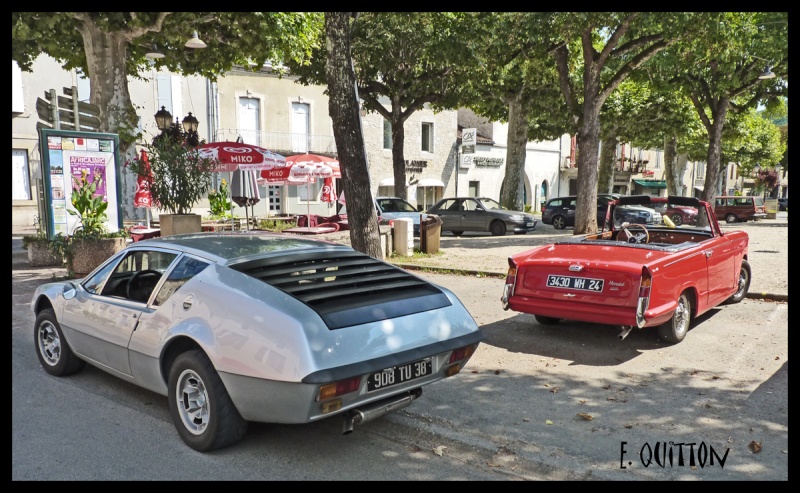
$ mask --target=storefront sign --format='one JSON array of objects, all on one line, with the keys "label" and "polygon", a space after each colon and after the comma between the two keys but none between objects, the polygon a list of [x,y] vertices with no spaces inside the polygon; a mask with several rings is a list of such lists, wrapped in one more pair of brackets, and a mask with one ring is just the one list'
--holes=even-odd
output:
[{"label": "storefront sign", "polygon": [[413,173],[421,173],[423,169],[427,167],[428,162],[424,160],[405,160],[405,171]]},{"label": "storefront sign", "polygon": [[462,154],[474,154],[477,141],[477,132],[476,128],[468,128],[462,130]]},{"label": "storefront sign", "polygon": [[491,157],[475,156],[473,161],[476,167],[501,167],[504,163],[504,158],[500,157]]}]

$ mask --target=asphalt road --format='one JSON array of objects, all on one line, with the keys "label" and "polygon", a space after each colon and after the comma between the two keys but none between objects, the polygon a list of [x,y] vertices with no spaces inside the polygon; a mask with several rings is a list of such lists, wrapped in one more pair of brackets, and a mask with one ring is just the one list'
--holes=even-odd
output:
[{"label": "asphalt road", "polygon": [[[91,367],[70,378],[52,378],[40,368],[33,349],[32,318],[27,306],[35,286],[63,273],[63,269],[31,269],[12,254],[12,480],[403,480],[418,481],[531,480],[671,480],[788,481],[788,302],[752,299],[715,309],[695,321],[685,341],[672,346],[660,342],[653,331],[637,330],[620,342],[617,328],[574,322],[542,327],[530,316],[501,310],[499,299],[503,281],[498,277],[451,275],[422,271],[418,274],[455,291],[487,336],[462,373],[427,387],[422,396],[408,408],[356,428],[352,435],[342,436],[341,421],[336,418],[310,425],[253,424],[242,443],[210,454],[194,453],[179,440],[169,417],[166,398],[132,386]],[[788,262],[774,262],[779,243],[788,244],[788,220],[784,226],[746,225],[752,231],[770,231],[761,235],[751,232],[754,279],[787,277]],[[784,239],[761,241],[780,230]]]}]

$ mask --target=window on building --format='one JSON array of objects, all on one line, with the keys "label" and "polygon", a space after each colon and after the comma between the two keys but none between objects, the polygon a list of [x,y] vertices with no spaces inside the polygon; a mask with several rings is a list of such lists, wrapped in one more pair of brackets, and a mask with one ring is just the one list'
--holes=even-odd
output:
[{"label": "window on building", "polygon": [[26,150],[22,149],[12,149],[12,171],[11,175],[12,189],[12,200],[32,200],[28,162],[28,154]]},{"label": "window on building", "polygon": [[704,178],[706,165],[705,163],[696,163],[696,171],[697,171],[696,176],[699,180],[700,179]]},{"label": "window on building", "polygon": [[421,150],[425,152],[434,152],[434,143],[433,139],[434,135],[433,128],[433,123],[426,122],[422,124],[421,132],[422,136]]},{"label": "window on building", "polygon": [[383,149],[392,149],[392,136],[391,123],[388,119],[384,119],[383,124]]},{"label": "window on building", "polygon": [[471,197],[479,197],[480,195],[480,182],[478,181],[469,181],[468,186],[468,196]]},{"label": "window on building", "polygon": [[78,95],[79,101],[86,102],[90,102],[91,87],[89,78],[85,76],[81,70],[77,70],[77,85]]}]

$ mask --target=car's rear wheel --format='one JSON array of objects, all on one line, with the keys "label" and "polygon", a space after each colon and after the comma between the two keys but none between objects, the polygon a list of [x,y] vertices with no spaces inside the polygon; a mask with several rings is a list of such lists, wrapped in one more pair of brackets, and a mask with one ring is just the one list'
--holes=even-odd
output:
[{"label": "car's rear wheel", "polygon": [[34,326],[34,336],[37,355],[42,367],[48,374],[56,376],[65,376],[75,373],[84,367],[85,362],[76,356],[71,349],[64,336],[53,310],[49,308],[41,311],[37,316]]},{"label": "car's rear wheel", "polygon": [[506,226],[501,220],[496,220],[491,223],[490,227],[490,231],[493,236],[502,236],[506,234]]},{"label": "car's rear wheel", "polygon": [[682,217],[678,214],[676,214],[671,217],[671,218],[676,227],[682,225],[683,221]]},{"label": "car's rear wheel", "polygon": [[537,315],[535,315],[535,318],[537,322],[543,325],[554,325],[558,323],[560,319],[556,318]]},{"label": "car's rear wheel", "polygon": [[751,279],[751,269],[749,264],[746,260],[742,260],[739,277],[738,279],[737,290],[727,301],[728,304],[733,304],[741,302],[745,297],[748,292]]},{"label": "car's rear wheel", "polygon": [[179,355],[172,364],[169,374],[169,407],[173,422],[182,440],[192,449],[203,452],[217,449],[228,446],[240,440],[245,434],[248,422],[243,419],[234,405],[221,379],[206,355],[201,350],[192,350]]},{"label": "car's rear wheel", "polygon": [[464,232],[459,230],[457,231],[451,231],[454,236],[461,236],[463,233]]},{"label": "car's rear wheel", "polygon": [[738,219],[736,215],[732,213],[729,213],[726,217],[726,222],[729,223],[733,223],[737,222]]},{"label": "car's rear wheel", "polygon": [[685,337],[690,327],[692,309],[691,300],[688,294],[684,291],[678,299],[677,306],[673,313],[671,319],[658,327],[658,332],[659,338],[668,343],[680,343]]},{"label": "car's rear wheel", "polygon": [[565,229],[566,225],[566,218],[563,216],[557,215],[553,217],[552,224],[555,229]]}]

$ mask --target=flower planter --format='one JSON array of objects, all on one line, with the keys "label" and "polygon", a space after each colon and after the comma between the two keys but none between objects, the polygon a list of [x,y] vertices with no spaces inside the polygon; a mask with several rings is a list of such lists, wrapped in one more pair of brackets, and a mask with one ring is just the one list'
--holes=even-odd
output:
[{"label": "flower planter", "polygon": [[116,253],[124,249],[127,243],[127,239],[123,237],[115,237],[113,238],[87,239],[81,238],[72,238],[70,247],[72,252],[72,264],[69,270],[77,276],[84,276],[88,274],[107,259]]},{"label": "flower planter", "polygon": [[27,244],[27,255],[29,265],[33,267],[54,266],[59,266],[64,264],[63,259],[53,254],[50,250],[48,241],[34,241]]},{"label": "flower planter", "polygon": [[159,214],[159,226],[161,236],[177,235],[182,234],[202,232],[202,217],[198,214]]}]

